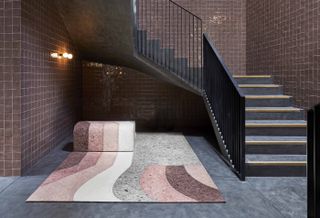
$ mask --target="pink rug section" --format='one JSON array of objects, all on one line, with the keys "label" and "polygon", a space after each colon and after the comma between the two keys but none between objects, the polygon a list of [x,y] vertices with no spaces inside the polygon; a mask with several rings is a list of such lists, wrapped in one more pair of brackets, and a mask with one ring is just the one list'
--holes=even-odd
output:
[{"label": "pink rug section", "polygon": [[27,201],[32,202],[38,201],[51,202],[73,202],[75,193],[88,181],[109,168],[113,165],[116,158],[117,152],[111,153],[88,152],[82,159],[79,163],[71,167],[65,169],[61,169],[64,165],[68,165],[68,162],[72,162],[75,155],[81,156],[82,154],[76,152],[69,155],[68,157],[57,170],[52,173],[39,187],[29,198]]},{"label": "pink rug section", "polygon": [[145,193],[150,198],[155,201],[162,202],[197,202],[193,199],[188,197],[174,189],[169,183],[166,177],[166,166],[154,165],[146,168],[144,172],[141,177],[140,182],[141,187]]},{"label": "pink rug section", "polygon": [[104,151],[103,148],[103,143],[104,129],[104,125],[105,124],[96,122],[97,123],[90,123],[89,130],[88,142],[88,146],[87,150],[90,152],[95,152],[93,151],[100,152]]},{"label": "pink rug section", "polygon": [[154,201],[163,202],[197,202],[220,203],[225,202],[223,197],[203,166],[199,164],[200,165],[176,166],[169,166],[153,165],[146,168],[143,173],[140,180],[140,184],[146,195]]},{"label": "pink rug section", "polygon": [[129,151],[133,151],[134,147],[135,129],[135,122],[112,122],[88,121],[84,121],[76,124],[74,130],[74,151],[79,152],[106,152]]},{"label": "pink rug section", "polygon": [[103,146],[103,150],[106,151],[119,151],[119,123],[114,122],[110,122],[110,123],[104,125]]}]

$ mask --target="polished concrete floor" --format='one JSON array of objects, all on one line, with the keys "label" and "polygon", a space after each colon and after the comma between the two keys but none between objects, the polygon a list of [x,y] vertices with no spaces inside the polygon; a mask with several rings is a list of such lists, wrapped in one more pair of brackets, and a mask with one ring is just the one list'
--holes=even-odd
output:
[{"label": "polished concrete floor", "polygon": [[215,218],[225,218],[229,217],[234,218],[270,218],[291,217],[298,218],[307,217],[307,199],[306,178],[248,178],[246,182],[241,182],[236,178],[219,158],[214,151],[211,144],[207,142],[205,138],[200,136],[186,136],[196,153],[222,192],[226,200],[226,204],[189,204],[185,203],[181,204],[129,203],[26,203],[25,201],[37,187],[64,159],[69,152],[59,147],[44,158],[26,176],[17,178],[0,178],[0,217],[5,218],[10,217],[55,218],[83,217],[138,218],[150,217],[155,218],[164,218],[171,217],[178,218],[183,217],[202,218],[206,217]]}]

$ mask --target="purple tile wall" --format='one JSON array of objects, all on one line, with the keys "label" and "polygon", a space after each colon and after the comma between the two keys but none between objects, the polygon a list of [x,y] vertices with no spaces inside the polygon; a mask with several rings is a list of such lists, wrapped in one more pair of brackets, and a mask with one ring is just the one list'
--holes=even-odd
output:
[{"label": "purple tile wall", "polygon": [[21,40],[20,29],[21,25],[20,0],[0,0],[0,85],[0,163],[0,176],[9,176],[20,175],[21,169],[21,156],[20,133],[21,117],[20,108],[21,85],[20,80],[20,76],[21,69],[20,65],[21,61],[20,59],[21,55]]},{"label": "purple tile wall", "polygon": [[[52,1],[40,0],[22,0],[22,23],[21,27],[22,39],[22,64],[21,75],[22,79],[21,88],[21,128],[22,132],[21,139],[22,165],[22,172],[24,172],[32,167],[36,162],[67,137],[72,135],[73,126],[82,114],[79,110],[81,93],[81,64],[75,47],[70,39],[67,31],[61,18]],[[74,54],[74,60],[53,59],[49,56],[53,52],[61,53],[66,52]]]},{"label": "purple tile wall", "polygon": [[[81,90],[81,65],[74,47],[52,1],[38,0],[0,0],[0,120],[0,176],[19,176],[29,169],[41,158],[66,137],[71,136],[74,123],[78,120],[81,114],[79,113]],[[60,60],[54,60],[50,58],[50,52],[66,52],[72,52],[75,56],[75,60],[70,61]]]},{"label": "purple tile wall", "polygon": [[294,96],[296,105],[305,109],[310,107],[315,104],[320,102],[320,5],[320,0],[284,0],[280,1],[268,0],[259,1],[253,0],[247,0],[247,68],[248,74],[270,74],[274,76],[277,82],[284,85],[285,93]]},{"label": "purple tile wall", "polygon": [[193,128],[200,129],[210,129],[211,124],[201,97],[167,83],[155,79],[145,74],[130,69],[86,62],[83,65],[83,120],[136,120],[138,130],[160,130],[167,131]]}]

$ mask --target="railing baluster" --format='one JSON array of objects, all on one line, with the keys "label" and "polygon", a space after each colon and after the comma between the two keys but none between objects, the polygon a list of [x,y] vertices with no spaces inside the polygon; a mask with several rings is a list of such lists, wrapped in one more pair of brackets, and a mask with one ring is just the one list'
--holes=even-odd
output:
[{"label": "railing baluster", "polygon": [[[158,29],[160,28],[158,28],[159,24],[159,0],[157,0],[156,5],[156,28],[155,26],[156,32],[156,42],[159,42],[160,40]],[[156,63],[159,64],[159,50],[155,51],[156,55]]]},{"label": "railing baluster", "polygon": [[[169,38],[169,44],[168,48],[171,49],[171,3],[169,0],[168,4],[169,2],[169,32],[168,30]],[[170,69],[171,67],[171,59],[170,61],[171,57],[171,53],[169,53],[169,71],[172,69]]]},{"label": "railing baluster", "polygon": [[198,88],[199,86],[199,41],[200,41],[199,39],[198,20],[199,19],[195,18],[195,41],[196,57],[195,59],[196,63],[196,80],[195,87]]},{"label": "railing baluster", "polygon": [[177,47],[176,52],[177,56],[176,61],[176,70],[175,68],[176,74],[180,76],[179,67],[179,62],[178,60],[180,59],[178,59],[180,55],[179,54],[179,20],[178,16],[179,12],[179,8],[177,6],[176,9],[176,35],[175,33],[176,37],[176,43]]},{"label": "railing baluster", "polygon": [[[165,36],[166,40],[165,48],[169,48],[169,41],[168,43],[169,39],[169,20],[166,20],[166,24],[165,22],[166,29],[165,29],[166,31],[166,35],[165,33],[166,37]],[[169,6],[169,2],[167,2],[165,11],[166,17],[166,19],[169,17],[168,15],[169,9],[168,11]],[[166,53],[164,54],[165,58],[165,68],[168,69],[168,58],[166,54]],[[166,50],[165,52],[167,52]]]},{"label": "railing baluster", "polygon": [[183,77],[183,59],[184,61],[183,56],[183,11],[181,7],[180,12],[181,17],[180,26],[180,50],[179,48],[181,60],[180,67],[180,74],[182,79]]},{"label": "railing baluster", "polygon": [[[179,8],[174,8],[174,21],[176,22],[174,36],[175,36],[175,40],[174,41],[175,45],[178,45],[178,24],[177,13],[178,15],[177,10]],[[175,50],[175,54],[174,52],[176,58],[174,59],[175,61],[174,71],[176,75],[179,75],[178,70],[178,48],[176,48]]]},{"label": "railing baluster", "polygon": [[[163,48],[165,48],[165,36],[164,38],[165,32],[165,22],[166,24],[165,19],[165,4],[161,4],[161,10],[162,8],[161,15],[162,13],[161,20],[161,24],[162,28],[160,29],[162,29],[161,33],[162,37],[160,43],[161,46],[159,47],[162,49],[161,58],[162,66],[165,66],[164,61],[165,63],[164,58],[164,52]],[[163,3],[163,0],[160,1]]]},{"label": "railing baluster", "polygon": [[[148,31],[145,30],[143,37],[144,44],[143,42],[144,46],[143,44],[144,50],[144,54],[147,58],[147,37],[145,33]],[[144,20],[144,26],[146,26],[145,28],[147,27],[146,23],[147,25],[147,17],[145,17]],[[147,13],[146,11],[148,10],[144,7],[145,12],[143,13]],[[145,1],[147,0],[143,0]]]},{"label": "railing baluster", "polygon": [[195,81],[195,72],[194,74],[195,68],[195,53],[194,55],[195,47],[195,21],[194,23],[195,17],[192,17],[192,38],[193,36],[192,45],[192,65],[193,63],[192,70],[192,84],[194,87]]},{"label": "railing baluster", "polygon": [[201,48],[201,77],[200,82],[201,80],[201,85],[200,89],[203,89],[203,84],[204,80],[203,82],[204,70],[203,72],[204,68],[203,58],[204,54],[203,56],[204,53],[203,42],[202,32],[203,34],[202,23],[201,21],[201,29],[200,33],[201,31],[201,37],[200,35],[201,39],[201,46],[200,44]]},{"label": "railing baluster", "polygon": [[150,57],[153,62],[154,62],[153,44],[154,34],[154,30],[153,30],[154,25],[152,25],[153,23],[153,1],[149,1],[150,9],[149,8],[150,18],[150,32],[151,32],[149,41],[150,51]]},{"label": "railing baluster", "polygon": [[191,39],[190,41],[191,33],[191,17],[189,14],[188,19],[188,40],[189,44],[188,49],[189,49],[188,56],[189,67],[188,68],[188,81],[190,84],[191,80],[191,63],[192,61],[190,53],[191,55]]}]

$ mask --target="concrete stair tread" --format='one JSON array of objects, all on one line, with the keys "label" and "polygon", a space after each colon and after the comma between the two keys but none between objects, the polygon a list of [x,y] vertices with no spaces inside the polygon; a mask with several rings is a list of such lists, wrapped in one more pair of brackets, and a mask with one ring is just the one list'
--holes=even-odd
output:
[{"label": "concrete stair tread", "polygon": [[284,95],[245,95],[245,98],[248,99],[288,99],[292,98],[292,96]]},{"label": "concrete stair tread", "polygon": [[239,87],[242,88],[277,88],[282,87],[281,85],[271,84],[239,84]]},{"label": "concrete stair tread", "polygon": [[235,75],[232,77],[237,78],[271,78],[271,75]]},{"label": "concrete stair tread", "polygon": [[272,123],[287,124],[296,124],[296,123],[300,124],[304,124],[308,123],[304,120],[247,120],[246,123],[257,123],[261,124],[259,123],[267,124]]},{"label": "concrete stair tread", "polygon": [[246,127],[307,127],[307,122],[303,120],[246,120]]},{"label": "concrete stair tread", "polygon": [[253,81],[249,82],[246,83],[244,80],[242,84],[241,82],[238,86],[242,91],[245,96],[250,95],[273,95],[284,95],[283,90],[281,85],[277,85],[272,83],[267,84],[265,83],[258,83],[260,81],[256,81],[258,82],[256,83],[253,83]]},{"label": "concrete stair tread", "polygon": [[255,143],[262,143],[260,144],[267,143],[286,143],[290,142],[303,143],[307,143],[307,137],[302,136],[298,137],[300,136],[246,136],[246,142],[250,144],[250,143],[254,144]]},{"label": "concrete stair tread", "polygon": [[262,155],[252,154],[247,154],[246,157],[246,163],[253,164],[261,164],[265,163],[265,164],[288,163],[288,164],[293,163],[306,164],[307,159],[306,155],[266,155],[260,154]]},{"label": "concrete stair tread", "polygon": [[301,112],[302,110],[302,109],[294,107],[246,107],[246,111],[249,112],[271,112],[269,113],[274,112]]}]

